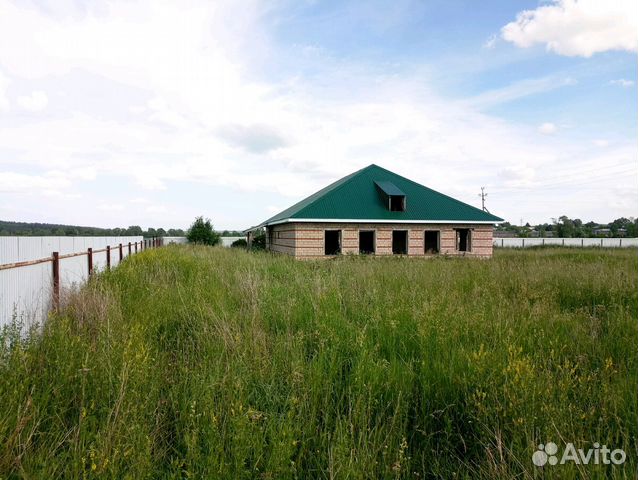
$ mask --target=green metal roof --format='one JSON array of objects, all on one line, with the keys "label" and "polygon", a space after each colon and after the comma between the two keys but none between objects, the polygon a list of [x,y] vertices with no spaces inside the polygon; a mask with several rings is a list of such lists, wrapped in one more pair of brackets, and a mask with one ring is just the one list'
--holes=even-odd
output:
[{"label": "green metal roof", "polygon": [[[403,222],[468,222],[494,223],[503,221],[503,219],[431,189],[376,165],[372,164],[337,181],[260,224],[259,227],[289,221],[307,221],[311,220],[324,221],[369,220],[386,222],[390,221]],[[400,193],[387,193],[391,195],[406,195],[406,211],[389,211],[377,189],[375,184]]]},{"label": "green metal roof", "polygon": [[397,187],[392,182],[388,181],[376,181],[374,182],[387,196],[404,196],[405,194]]}]

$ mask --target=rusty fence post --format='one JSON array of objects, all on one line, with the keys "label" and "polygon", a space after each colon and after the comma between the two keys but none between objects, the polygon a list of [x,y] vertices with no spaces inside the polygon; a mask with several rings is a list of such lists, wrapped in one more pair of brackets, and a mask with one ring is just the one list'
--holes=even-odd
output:
[{"label": "rusty fence post", "polygon": [[122,262],[123,258],[123,247],[121,242],[119,245],[119,261]]},{"label": "rusty fence post", "polygon": [[52,299],[53,307],[54,311],[58,311],[59,307],[60,295],[60,282],[59,259],[59,252],[53,252],[52,255],[53,288],[52,295]]},{"label": "rusty fence post", "polygon": [[88,248],[87,254],[88,266],[88,274],[90,277],[93,273],[93,250],[92,248]]},{"label": "rusty fence post", "polygon": [[111,251],[110,246],[107,245],[106,250],[106,261],[107,269],[109,269],[110,271],[111,263]]}]

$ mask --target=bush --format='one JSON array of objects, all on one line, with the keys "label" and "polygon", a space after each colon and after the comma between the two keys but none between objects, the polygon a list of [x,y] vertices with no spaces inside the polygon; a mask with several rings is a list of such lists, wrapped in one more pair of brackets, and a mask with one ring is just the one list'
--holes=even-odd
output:
[{"label": "bush", "polygon": [[247,248],[247,242],[244,238],[236,240],[233,243],[232,241],[231,247]]},{"label": "bush", "polygon": [[257,232],[256,232],[253,238],[252,243],[252,249],[255,250],[265,250],[266,246],[266,237],[265,232],[263,229]]},{"label": "bush", "polygon": [[210,219],[205,219],[201,216],[196,218],[187,233],[187,238],[190,243],[201,244],[213,246],[218,244],[220,241],[220,235],[214,231],[213,226]]}]

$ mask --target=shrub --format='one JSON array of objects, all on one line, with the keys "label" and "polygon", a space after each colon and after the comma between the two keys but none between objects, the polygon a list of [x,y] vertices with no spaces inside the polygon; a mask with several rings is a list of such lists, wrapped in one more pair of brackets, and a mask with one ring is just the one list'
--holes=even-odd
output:
[{"label": "shrub", "polygon": [[236,240],[233,243],[232,241],[231,247],[247,248],[247,242],[244,238]]},{"label": "shrub", "polygon": [[190,243],[203,244],[212,246],[217,245],[220,241],[220,235],[214,231],[213,226],[210,219],[204,219],[201,215],[195,219],[195,220],[187,232],[187,238]]},{"label": "shrub", "polygon": [[252,249],[255,250],[265,250],[266,244],[266,236],[264,231],[263,229],[256,232],[252,241]]}]

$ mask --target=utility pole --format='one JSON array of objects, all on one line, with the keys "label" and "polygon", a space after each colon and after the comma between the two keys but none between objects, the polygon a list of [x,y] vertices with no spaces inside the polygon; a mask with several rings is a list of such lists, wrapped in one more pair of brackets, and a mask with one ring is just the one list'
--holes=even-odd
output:
[{"label": "utility pole", "polygon": [[485,199],[488,195],[489,194],[485,193],[485,187],[481,187],[481,193],[477,196],[481,197],[482,206],[482,210],[487,212],[489,213],[485,206]]}]

